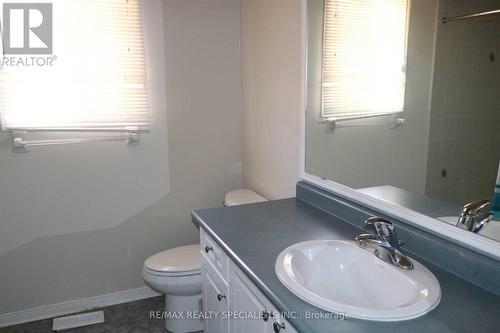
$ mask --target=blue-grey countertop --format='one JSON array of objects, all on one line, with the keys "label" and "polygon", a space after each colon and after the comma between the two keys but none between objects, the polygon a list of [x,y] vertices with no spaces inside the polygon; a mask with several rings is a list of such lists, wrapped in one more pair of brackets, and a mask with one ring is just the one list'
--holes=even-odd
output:
[{"label": "blue-grey countertop", "polygon": [[[211,235],[276,307],[281,312],[296,314],[289,318],[290,323],[301,333],[316,332],[399,332],[441,332],[500,332],[500,297],[466,281],[420,258],[416,258],[433,272],[440,282],[442,293],[441,303],[428,314],[413,320],[398,322],[380,322],[351,319],[298,319],[308,312],[318,314],[321,310],[303,301],[288,290],[278,279],[275,273],[275,260],[281,251],[292,244],[303,241],[317,239],[351,239],[364,231],[351,224],[295,198],[247,205],[201,210],[193,212],[193,220]],[[394,292],[387,289],[387,293]]]}]

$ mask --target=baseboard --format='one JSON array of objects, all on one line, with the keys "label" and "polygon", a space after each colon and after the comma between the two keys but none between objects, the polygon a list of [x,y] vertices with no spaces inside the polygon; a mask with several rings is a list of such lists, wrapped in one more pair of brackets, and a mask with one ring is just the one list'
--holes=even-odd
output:
[{"label": "baseboard", "polygon": [[8,313],[4,314],[0,314],[0,327],[2,327],[39,320],[62,316],[95,308],[113,305],[123,303],[159,296],[159,294],[146,287],[139,288],[86,298],[49,305]]}]

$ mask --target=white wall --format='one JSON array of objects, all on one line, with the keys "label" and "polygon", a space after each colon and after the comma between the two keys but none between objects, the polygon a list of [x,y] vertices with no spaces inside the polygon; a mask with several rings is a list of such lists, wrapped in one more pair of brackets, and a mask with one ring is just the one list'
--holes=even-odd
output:
[{"label": "white wall", "polygon": [[7,134],[0,134],[0,314],[70,300],[104,294],[143,286],[141,271],[144,259],[161,250],[198,241],[197,231],[190,220],[190,210],[221,205],[225,191],[241,187],[241,106],[240,5],[238,0],[185,1],[181,0],[143,0],[153,119],[153,133],[141,136],[141,144],[131,148],[120,142],[37,148],[26,154],[13,154]]},{"label": "white wall", "polygon": [[300,117],[301,107],[300,103],[301,89],[301,0],[242,0],[242,46],[243,104],[243,144],[242,153],[244,185],[253,189],[270,199],[275,199],[295,196],[295,185],[299,178]]},{"label": "white wall", "polygon": [[[306,169],[308,173],[324,177],[354,188],[389,184],[415,192],[424,193],[426,178],[430,105],[435,35],[438,0],[420,0],[412,2],[410,22],[407,70],[407,85],[405,113],[401,116],[407,121],[403,127],[396,129],[389,129],[395,122],[394,118],[387,117],[378,119],[358,120],[339,123],[338,127],[333,131],[329,131],[325,125],[320,123],[320,88],[314,85],[320,84],[321,64],[312,57],[308,58],[308,106],[306,130]],[[314,42],[314,36],[321,36],[321,24],[313,25],[320,20],[314,19],[309,25],[309,40]],[[321,10],[321,0],[308,0],[315,5]]]}]

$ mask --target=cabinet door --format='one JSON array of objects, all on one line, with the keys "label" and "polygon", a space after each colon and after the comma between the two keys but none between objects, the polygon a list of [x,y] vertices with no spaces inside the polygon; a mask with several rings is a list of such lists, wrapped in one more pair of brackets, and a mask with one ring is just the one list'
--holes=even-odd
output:
[{"label": "cabinet door", "polygon": [[274,332],[285,333],[298,333],[291,325],[289,322],[283,319],[279,321],[275,321],[273,324]]},{"label": "cabinet door", "polygon": [[203,270],[202,288],[203,296],[203,310],[206,316],[204,323],[204,333],[225,333],[229,332],[228,327],[228,320],[223,316],[227,313],[228,307],[228,302],[226,292],[224,289],[224,284],[217,280],[220,279],[215,272],[211,272],[206,266]]},{"label": "cabinet door", "polygon": [[298,333],[286,320],[285,322],[285,331],[284,329],[283,333]]},{"label": "cabinet door", "polygon": [[273,332],[273,319],[278,315],[270,309],[267,309],[261,300],[256,296],[238,273],[232,271],[230,287],[229,285],[231,302],[230,311],[233,317],[230,321],[231,332],[244,333],[269,333]]}]

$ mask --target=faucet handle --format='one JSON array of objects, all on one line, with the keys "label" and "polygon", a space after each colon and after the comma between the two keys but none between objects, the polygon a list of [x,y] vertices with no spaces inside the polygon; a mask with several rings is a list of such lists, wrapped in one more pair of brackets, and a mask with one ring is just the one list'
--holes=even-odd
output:
[{"label": "faucet handle", "polygon": [[384,218],[376,216],[375,217],[371,217],[365,220],[365,224],[373,226],[377,235],[377,236],[386,238],[391,236],[394,232],[394,227],[393,223]]},{"label": "faucet handle", "polygon": [[468,230],[472,232],[477,233],[488,223],[493,216],[492,211],[491,213],[492,205],[489,200],[479,200],[467,204],[464,206],[460,214],[457,224],[458,227]]},{"label": "faucet handle", "polygon": [[491,202],[488,200],[480,200],[472,202],[471,202],[467,204],[463,207],[462,214],[471,214],[479,216],[484,215],[486,215],[491,212]]}]

